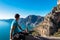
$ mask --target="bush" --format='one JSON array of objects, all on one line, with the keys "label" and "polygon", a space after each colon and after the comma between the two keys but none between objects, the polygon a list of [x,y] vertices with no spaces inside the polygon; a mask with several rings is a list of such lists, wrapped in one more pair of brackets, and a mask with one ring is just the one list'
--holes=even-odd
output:
[{"label": "bush", "polygon": [[60,32],[57,32],[53,35],[56,37],[60,37]]}]

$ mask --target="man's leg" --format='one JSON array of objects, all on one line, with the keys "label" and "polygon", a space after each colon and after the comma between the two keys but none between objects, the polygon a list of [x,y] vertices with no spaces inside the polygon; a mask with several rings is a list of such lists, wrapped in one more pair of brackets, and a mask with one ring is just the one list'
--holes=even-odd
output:
[{"label": "man's leg", "polygon": [[20,39],[25,40],[25,36],[23,35],[19,35],[19,40],[22,40]]}]

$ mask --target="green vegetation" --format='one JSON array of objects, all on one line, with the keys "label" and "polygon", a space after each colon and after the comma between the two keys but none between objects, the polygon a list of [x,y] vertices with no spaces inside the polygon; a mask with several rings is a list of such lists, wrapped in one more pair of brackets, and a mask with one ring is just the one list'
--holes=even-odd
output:
[{"label": "green vegetation", "polygon": [[56,37],[60,37],[60,29],[59,27],[58,32],[54,33],[55,38]]},{"label": "green vegetation", "polygon": [[36,36],[40,36],[40,34],[36,31],[35,31],[31,33],[33,34],[31,35]]}]

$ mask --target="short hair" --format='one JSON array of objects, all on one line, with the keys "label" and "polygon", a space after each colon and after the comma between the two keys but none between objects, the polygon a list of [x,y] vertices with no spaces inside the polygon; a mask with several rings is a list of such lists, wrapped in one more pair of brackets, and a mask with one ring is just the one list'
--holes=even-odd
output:
[{"label": "short hair", "polygon": [[21,16],[19,14],[15,14],[15,18],[19,18]]}]

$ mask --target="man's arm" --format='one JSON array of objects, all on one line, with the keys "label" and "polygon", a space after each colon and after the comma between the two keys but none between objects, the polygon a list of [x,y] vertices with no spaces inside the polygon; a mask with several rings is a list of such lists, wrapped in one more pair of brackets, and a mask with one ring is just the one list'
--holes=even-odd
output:
[{"label": "man's arm", "polygon": [[24,31],[19,24],[18,27],[23,31]]},{"label": "man's arm", "polygon": [[12,34],[15,28],[13,25],[10,31],[10,39],[12,39]]}]

